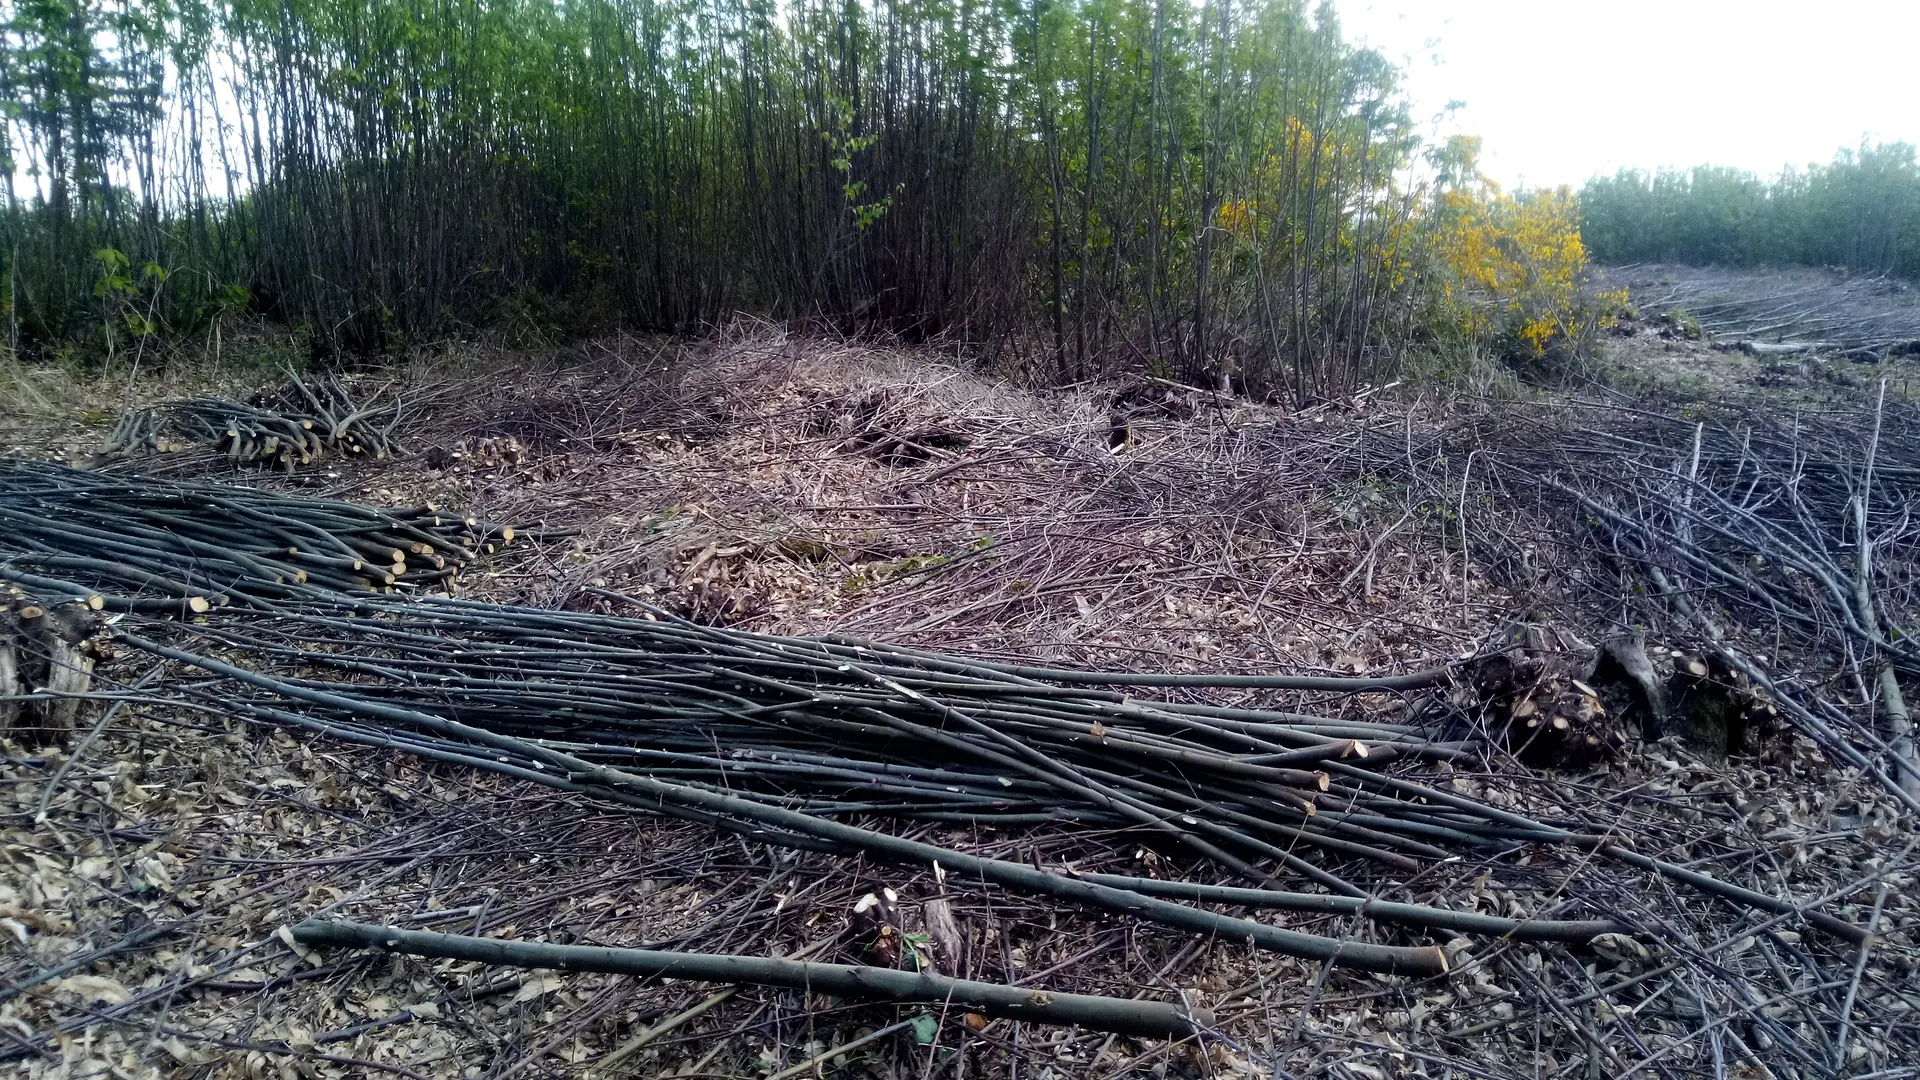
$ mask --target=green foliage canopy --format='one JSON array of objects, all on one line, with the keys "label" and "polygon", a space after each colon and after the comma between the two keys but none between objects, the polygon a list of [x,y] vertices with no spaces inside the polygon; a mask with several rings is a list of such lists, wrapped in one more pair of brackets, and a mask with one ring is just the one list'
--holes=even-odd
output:
[{"label": "green foliage canopy", "polygon": [[1582,191],[1583,235],[1596,258],[1608,262],[1664,261],[1708,265],[1827,265],[1920,278],[1920,167],[1913,144],[1896,142],[1840,151],[1831,163],[1786,171],[1769,180],[1749,172],[1704,166],[1685,171],[1626,171],[1589,181]]},{"label": "green foliage canopy", "polygon": [[[1312,394],[1356,384],[1409,340],[1420,275],[1410,264],[1421,196],[1405,184],[1418,150],[1390,63],[1344,42],[1330,5],[1278,0],[532,0],[0,0],[9,37],[4,148],[24,163],[0,224],[9,339],[21,351],[92,339],[134,305],[151,331],[187,332],[229,312],[236,292],[326,350],[372,350],[503,323],[572,333],[610,324],[685,333],[747,311],[1027,358],[1069,379],[1122,361]],[[96,291],[102,249],[167,272]]]}]

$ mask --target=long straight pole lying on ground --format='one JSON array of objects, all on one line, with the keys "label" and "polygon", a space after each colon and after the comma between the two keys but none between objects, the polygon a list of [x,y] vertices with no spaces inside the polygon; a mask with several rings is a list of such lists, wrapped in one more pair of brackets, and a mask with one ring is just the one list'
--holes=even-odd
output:
[{"label": "long straight pole lying on ground", "polygon": [[308,947],[374,948],[417,956],[454,959],[487,964],[784,987],[868,1001],[910,1003],[976,1010],[990,1017],[1083,1028],[1144,1037],[1185,1037],[1213,1023],[1210,1013],[1161,1002],[1064,993],[950,978],[931,972],[736,955],[720,955],[514,941],[331,920],[309,920],[291,928],[293,939]]}]

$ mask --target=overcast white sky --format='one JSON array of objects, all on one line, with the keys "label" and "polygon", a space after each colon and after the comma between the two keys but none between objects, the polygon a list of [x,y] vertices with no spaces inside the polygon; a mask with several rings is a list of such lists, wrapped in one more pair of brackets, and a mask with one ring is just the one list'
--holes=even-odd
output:
[{"label": "overcast white sky", "polygon": [[1483,170],[1503,184],[1571,184],[1624,167],[1718,163],[1772,173],[1787,165],[1829,160],[1839,146],[1857,146],[1863,133],[1877,140],[1920,142],[1920,0],[1335,0],[1348,38],[1370,44],[1407,68],[1410,93],[1422,120],[1458,99],[1466,105],[1443,129],[1484,136]]}]

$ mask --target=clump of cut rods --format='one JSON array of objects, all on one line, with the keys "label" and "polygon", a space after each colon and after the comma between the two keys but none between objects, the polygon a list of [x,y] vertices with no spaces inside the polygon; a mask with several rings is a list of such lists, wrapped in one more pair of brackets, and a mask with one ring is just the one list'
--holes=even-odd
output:
[{"label": "clump of cut rods", "polygon": [[[1569,823],[1543,822],[1416,781],[1403,766],[1462,753],[1415,723],[1364,722],[1289,712],[1131,697],[1095,684],[1367,691],[1440,685],[1444,671],[1392,679],[1267,676],[1137,676],[1019,667],[846,639],[776,637],[692,624],[672,617],[634,618],[423,598],[317,605],[281,613],[232,611],[193,626],[135,620],[122,626],[122,643],[219,677],[174,685],[175,695],[226,714],[499,773],[734,832],[759,842],[939,868],[952,879],[993,884],[1295,955],[1376,971],[1439,975],[1447,964],[1438,946],[1337,940],[1209,911],[1175,901],[1353,914],[1384,924],[1530,940],[1581,940],[1623,928],[1609,919],[1511,918],[1376,901],[1360,880],[1400,878],[1456,856],[1493,857],[1529,844],[1574,845],[1685,882],[1736,904],[1793,913],[1795,905],[1648,858]],[[1237,874],[1245,887],[1090,873],[978,855],[878,830],[872,819],[985,828],[1073,830],[1113,859],[1144,845],[1162,849],[1184,864]],[[1853,941],[1865,939],[1858,927],[1814,911],[1808,922]],[[1311,880],[1326,892],[1282,892],[1282,878]]]},{"label": "clump of cut rods", "polygon": [[51,464],[0,459],[0,580],[43,598],[78,598],[95,610],[198,614],[226,604],[276,609],[310,596],[442,586],[478,555],[514,540],[514,530],[426,507],[384,511],[346,502],[226,485],[170,483],[146,477],[93,473]]},{"label": "clump of cut rods", "polygon": [[393,449],[392,433],[403,417],[402,401],[397,397],[376,403],[359,403],[340,381],[331,377],[307,381],[290,373],[291,389],[257,405],[216,397],[171,400],[130,410],[122,415],[103,443],[104,454],[173,453],[196,445],[213,448],[235,463],[274,466],[286,471],[319,460],[328,453],[385,458]]}]

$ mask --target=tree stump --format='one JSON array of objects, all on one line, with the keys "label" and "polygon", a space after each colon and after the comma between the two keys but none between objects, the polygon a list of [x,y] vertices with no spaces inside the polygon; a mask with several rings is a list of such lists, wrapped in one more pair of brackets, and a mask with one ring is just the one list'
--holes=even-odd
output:
[{"label": "tree stump", "polygon": [[1675,652],[1672,659],[1672,671],[1666,687],[1672,706],[1662,734],[1678,735],[1693,749],[1719,758],[1751,752],[1757,734],[1771,729],[1777,717],[1775,708],[1741,673],[1724,664],[1716,654],[1695,655]]},{"label": "tree stump", "polygon": [[1711,653],[1698,654],[1676,649],[1648,649],[1642,635],[1616,637],[1606,643],[1591,680],[1626,726],[1637,726],[1647,741],[1676,736],[1697,752],[1720,758],[1749,751],[1754,735],[1770,728],[1776,718],[1774,706],[1740,674]]},{"label": "tree stump", "polygon": [[[0,697],[14,698],[0,703],[0,734],[10,734],[29,742],[52,742],[71,730],[90,685],[92,671],[101,654],[100,636],[105,624],[99,611],[83,600],[49,604],[31,597],[15,597],[0,613]],[[53,696],[21,702],[17,696],[44,693]]]},{"label": "tree stump", "polygon": [[1624,743],[1615,720],[1590,681],[1600,652],[1572,635],[1536,625],[1523,625],[1509,632],[1509,650],[1483,659],[1470,674],[1470,681],[1491,735],[1498,743],[1526,764],[1545,767],[1585,767],[1612,757]]}]

